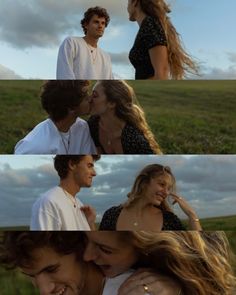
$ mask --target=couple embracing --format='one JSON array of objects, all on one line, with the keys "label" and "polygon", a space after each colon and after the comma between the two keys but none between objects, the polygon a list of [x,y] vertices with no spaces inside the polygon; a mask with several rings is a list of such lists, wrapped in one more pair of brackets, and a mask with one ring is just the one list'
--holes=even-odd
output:
[{"label": "couple embracing", "polygon": [[[160,154],[161,150],[150,129],[145,118],[144,112],[137,102],[133,88],[122,80],[105,80],[99,81],[94,85],[92,93],[89,93],[90,82],[86,80],[51,80],[44,83],[41,94],[41,102],[42,108],[48,113],[48,118],[39,124],[24,138],[18,142],[15,148],[15,154],[106,154]],[[88,123],[79,117],[80,116],[91,114]]]}]

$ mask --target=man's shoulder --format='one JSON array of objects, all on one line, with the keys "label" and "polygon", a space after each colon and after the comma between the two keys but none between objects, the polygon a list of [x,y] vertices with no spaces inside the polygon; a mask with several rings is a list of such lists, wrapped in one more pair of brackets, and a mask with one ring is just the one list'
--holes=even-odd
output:
[{"label": "man's shoulder", "polygon": [[63,42],[63,44],[66,43],[75,44],[79,45],[77,44],[83,44],[84,40],[83,42],[83,37],[73,36],[69,36],[65,38]]},{"label": "man's shoulder", "polygon": [[58,200],[58,198],[61,194],[61,190],[59,186],[56,186],[41,194],[40,197],[36,200],[35,204],[37,204],[41,206],[44,206],[50,203],[52,204]]}]

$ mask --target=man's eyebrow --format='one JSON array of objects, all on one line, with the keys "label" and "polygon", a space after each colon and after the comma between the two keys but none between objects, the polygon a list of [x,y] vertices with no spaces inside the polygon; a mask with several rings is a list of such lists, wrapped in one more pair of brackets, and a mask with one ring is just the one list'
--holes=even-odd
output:
[{"label": "man's eyebrow", "polygon": [[58,263],[56,264],[49,265],[43,268],[37,272],[35,273],[26,273],[22,271],[21,270],[22,274],[23,274],[27,276],[33,277],[42,273],[42,272],[46,272],[52,269],[55,269],[59,267],[61,265]]}]

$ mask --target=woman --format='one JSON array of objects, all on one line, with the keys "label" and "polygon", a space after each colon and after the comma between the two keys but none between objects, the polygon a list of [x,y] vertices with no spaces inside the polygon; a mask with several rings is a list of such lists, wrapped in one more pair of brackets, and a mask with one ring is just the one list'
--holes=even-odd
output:
[{"label": "woman", "polygon": [[[33,283],[39,290],[40,294],[79,295],[79,294],[88,295],[103,295],[107,294],[109,286],[113,285],[112,291],[109,295],[115,295],[121,283],[129,276],[131,272],[127,271],[133,263],[138,260],[138,253],[136,252],[131,255],[129,262],[124,265],[120,264],[116,261],[121,266],[119,272],[116,266],[115,278],[105,282],[104,274],[95,263],[83,261],[84,250],[86,245],[85,234],[81,232],[5,232],[2,240],[0,240],[0,263],[10,269],[18,267],[26,276],[30,277]],[[156,291],[166,286],[160,280],[160,275],[158,275],[145,271],[145,276],[144,283],[148,283],[151,279]],[[170,292],[166,295],[176,295],[174,285],[172,283],[173,279],[166,278],[165,283],[169,282],[170,286],[166,287]],[[133,246],[128,244],[127,249],[123,249],[118,257],[123,257],[130,254],[130,250],[135,250]],[[13,282],[18,295],[21,286],[17,286],[17,282]],[[120,247],[119,238],[115,239],[115,247]],[[124,268],[124,275],[119,276]],[[11,290],[11,295],[16,293]],[[106,239],[102,241],[106,244]],[[158,295],[162,295],[159,293],[154,293]]]},{"label": "woman", "polygon": [[189,206],[185,200],[174,193],[175,189],[175,178],[170,168],[157,164],[153,164],[147,166],[140,172],[135,181],[131,191],[128,195],[128,199],[124,204],[110,208],[104,214],[100,226],[100,230],[143,230],[150,231],[173,230],[183,230],[184,228],[178,217],[173,213],[168,205],[166,200],[169,195],[173,199],[173,204],[177,202],[189,219],[189,226],[191,230],[201,230],[201,226],[198,218],[193,209]]},{"label": "woman", "polygon": [[[88,243],[84,253],[84,259],[87,261],[92,261],[99,266],[106,277],[113,278],[131,269],[135,270],[141,267],[149,267],[148,273],[134,273],[120,288],[118,294],[123,295],[163,294],[167,295],[171,294],[180,295],[233,295],[235,290],[236,282],[232,267],[235,257],[230,249],[225,232],[164,232],[158,233],[142,232],[87,232]],[[164,275],[174,280],[166,285],[157,286],[156,281],[157,277],[153,278],[150,272],[150,268],[155,271],[156,275],[163,274],[159,276],[159,282],[165,282]],[[110,283],[109,278],[105,283],[104,293],[109,286]],[[170,286],[175,286],[175,291],[169,290]]]},{"label": "woman", "polygon": [[186,74],[186,72],[192,72],[197,73],[197,68],[195,64],[183,48],[179,36],[167,15],[170,11],[169,7],[165,2],[165,0],[128,0],[128,12],[130,21],[137,21],[140,27],[133,46],[129,54],[129,58],[136,71],[135,76],[136,79],[182,79]]},{"label": "woman", "polygon": [[160,154],[161,152],[160,148],[155,139],[146,121],[143,110],[134,102],[136,101],[134,91],[128,84],[121,80],[98,81],[94,87],[91,99],[91,112],[92,116],[88,122],[90,128],[90,132],[99,153],[106,154]]}]

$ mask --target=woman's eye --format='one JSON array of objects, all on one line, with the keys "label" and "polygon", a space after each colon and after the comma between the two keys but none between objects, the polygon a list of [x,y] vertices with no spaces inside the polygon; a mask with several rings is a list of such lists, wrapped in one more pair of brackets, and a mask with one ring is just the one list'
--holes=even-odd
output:
[{"label": "woman's eye", "polygon": [[112,251],[106,249],[100,246],[101,247],[99,247],[102,252],[106,254],[112,254]]}]

